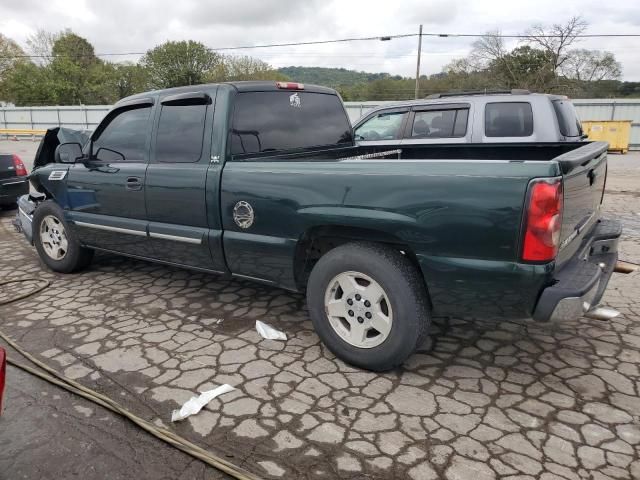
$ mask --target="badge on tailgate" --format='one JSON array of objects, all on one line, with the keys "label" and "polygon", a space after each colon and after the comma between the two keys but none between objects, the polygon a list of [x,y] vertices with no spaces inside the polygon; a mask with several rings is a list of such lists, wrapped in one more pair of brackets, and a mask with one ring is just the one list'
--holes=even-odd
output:
[{"label": "badge on tailgate", "polygon": [[54,181],[58,181],[64,179],[66,175],[67,171],[65,170],[53,170],[49,175],[48,180]]}]

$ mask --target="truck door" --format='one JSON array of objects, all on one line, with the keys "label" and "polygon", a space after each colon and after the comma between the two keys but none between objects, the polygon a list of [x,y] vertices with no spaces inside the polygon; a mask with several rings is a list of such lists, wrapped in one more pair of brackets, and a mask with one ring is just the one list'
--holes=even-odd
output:
[{"label": "truck door", "polygon": [[[216,89],[206,91],[190,92],[160,97],[152,137],[151,161],[147,170],[145,190],[150,239],[156,259],[181,265],[219,271],[225,271],[221,248],[211,245],[218,237],[215,233],[210,241],[206,192],[207,178],[211,154],[211,135]],[[216,200],[214,207],[217,213],[218,205]]]},{"label": "truck door", "polygon": [[67,174],[67,191],[70,210],[69,214],[82,241],[91,246],[139,256],[150,256],[144,193],[145,187],[144,182],[148,159],[153,102],[151,98],[142,98],[116,106],[101,123],[91,137],[91,153],[85,162],[72,165]]}]

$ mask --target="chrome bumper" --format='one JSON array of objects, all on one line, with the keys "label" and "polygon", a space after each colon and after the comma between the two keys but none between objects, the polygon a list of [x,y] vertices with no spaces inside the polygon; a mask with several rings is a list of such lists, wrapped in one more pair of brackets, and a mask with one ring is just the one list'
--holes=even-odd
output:
[{"label": "chrome bumper", "polygon": [[553,278],[554,283],[543,290],[541,294],[533,314],[534,320],[543,322],[571,320],[581,317],[596,308],[607,286],[618,260],[618,242],[622,229],[620,222],[613,220],[599,220],[590,236],[572,259],[555,272]]}]

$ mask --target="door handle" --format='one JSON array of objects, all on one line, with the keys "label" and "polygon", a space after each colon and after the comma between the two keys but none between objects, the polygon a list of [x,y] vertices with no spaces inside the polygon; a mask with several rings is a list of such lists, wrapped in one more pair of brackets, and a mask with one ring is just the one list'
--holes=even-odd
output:
[{"label": "door handle", "polygon": [[132,177],[127,177],[126,182],[126,189],[129,190],[135,190],[133,191],[141,190],[142,186],[142,182],[140,177],[130,176]]}]

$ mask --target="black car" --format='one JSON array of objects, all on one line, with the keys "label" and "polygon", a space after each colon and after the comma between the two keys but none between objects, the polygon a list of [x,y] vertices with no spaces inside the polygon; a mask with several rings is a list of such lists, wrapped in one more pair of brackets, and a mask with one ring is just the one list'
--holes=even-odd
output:
[{"label": "black car", "polygon": [[28,174],[25,166],[21,159],[16,154],[0,154],[0,207],[15,206],[19,196],[29,193],[29,185],[27,177]]}]

